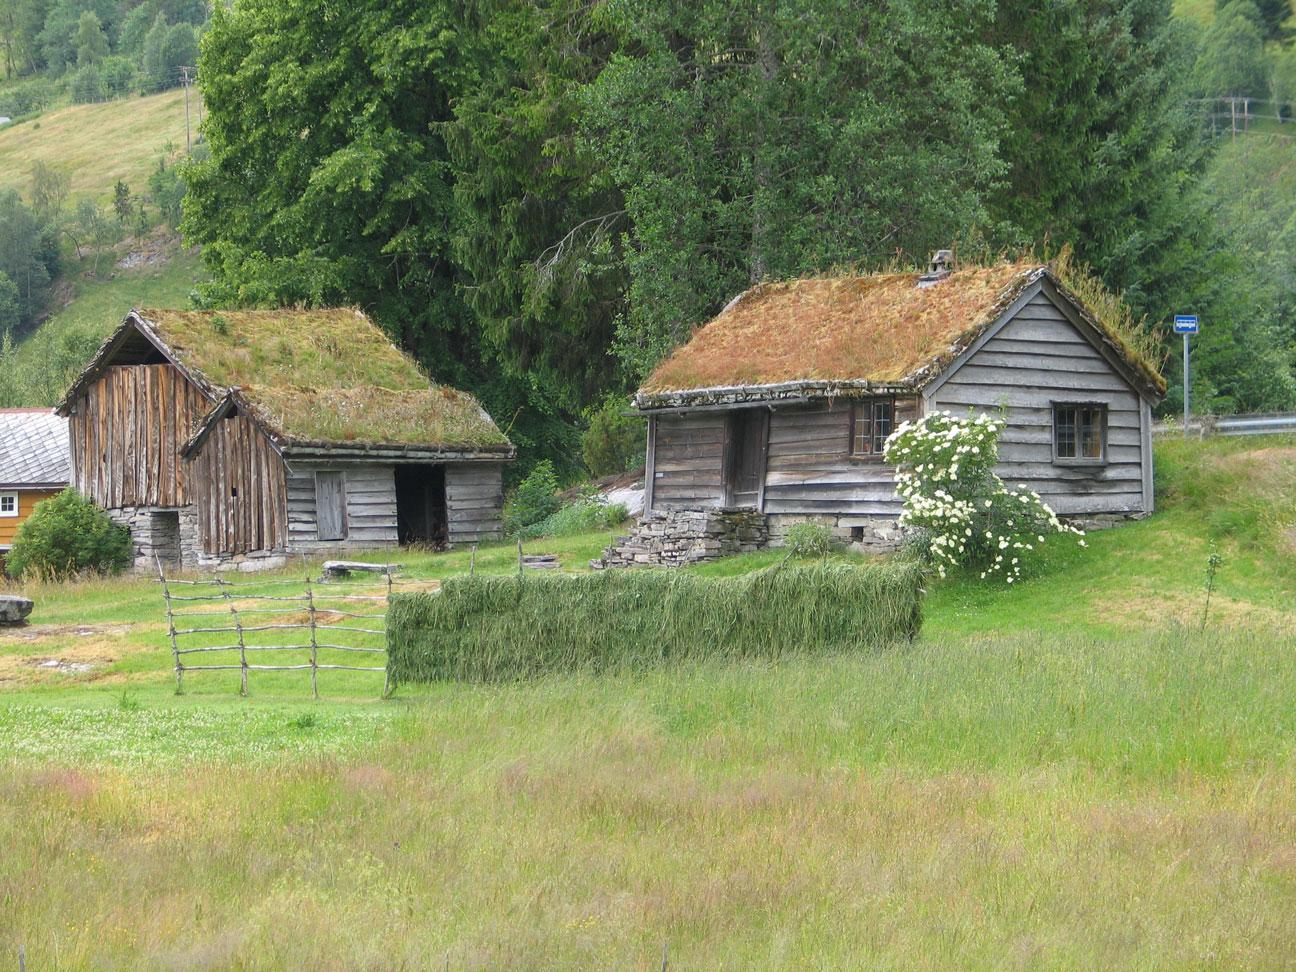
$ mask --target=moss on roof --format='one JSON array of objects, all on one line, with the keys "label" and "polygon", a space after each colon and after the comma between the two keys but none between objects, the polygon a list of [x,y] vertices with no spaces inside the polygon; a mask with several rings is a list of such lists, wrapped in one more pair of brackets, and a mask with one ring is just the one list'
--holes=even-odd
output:
[{"label": "moss on roof", "polygon": [[470,449],[507,448],[509,443],[472,395],[435,384],[362,313],[355,309],[243,311],[178,311],[146,309],[135,312],[189,372],[216,395],[234,387],[272,433],[285,440],[319,443],[354,443]]},{"label": "moss on roof", "polygon": [[[864,381],[882,385],[917,384],[938,373],[1015,299],[1027,285],[1049,271],[1039,262],[1020,261],[958,269],[934,286],[919,288],[917,272],[817,278],[760,284],[744,293],[662,362],[641,387],[640,396],[739,386],[767,385],[803,381]],[[1092,322],[1150,385],[1164,389],[1164,379],[1096,318]]]}]

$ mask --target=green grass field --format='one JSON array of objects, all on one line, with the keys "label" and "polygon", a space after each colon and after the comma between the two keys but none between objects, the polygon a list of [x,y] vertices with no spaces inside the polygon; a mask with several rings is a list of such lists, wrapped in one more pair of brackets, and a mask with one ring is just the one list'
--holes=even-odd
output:
[{"label": "green grass field", "polygon": [[[641,673],[576,674],[494,686],[442,683],[382,700],[376,676],[323,673],[316,703],[304,673],[253,673],[249,699],[237,695],[237,672],[190,673],[185,696],[175,697],[157,584],[135,579],[38,588],[34,625],[0,637],[0,966],[26,948],[29,968],[660,969],[665,948],[670,968],[1289,969],[1296,937],[1296,440],[1159,441],[1159,513],[1143,522],[1091,536],[1088,550],[1058,544],[1012,590],[956,579],[931,587],[923,636],[912,647],[756,664],[697,663]],[[402,554],[412,584],[467,570],[468,553]],[[578,570],[607,538],[587,535],[528,543]],[[699,574],[730,574],[771,563],[781,554],[767,552],[698,567]],[[1213,543],[1225,561],[1203,626],[1205,562]],[[478,552],[478,570],[514,570],[516,551],[505,545]],[[52,657],[97,666],[72,676],[31,664]]]},{"label": "green grass field", "polygon": [[11,360],[0,363],[0,406],[37,406],[55,404],[89,362],[101,343],[121,322],[132,307],[188,308],[190,292],[205,278],[199,257],[170,240],[150,241],[148,247],[159,256],[154,263],[130,269],[112,269],[113,260],[104,260],[100,277],[76,265],[73,259],[68,281],[73,293],[70,302],[17,344]]},{"label": "green grass field", "polygon": [[[148,175],[156,168],[159,158],[173,159],[185,150],[185,105],[183,88],[156,95],[61,108],[0,129],[0,189],[15,188],[27,196],[34,164],[39,160],[69,175],[72,196],[90,195],[102,202],[111,200],[116,181],[125,181],[137,195],[144,191]],[[198,102],[196,94],[191,93],[191,135],[197,136]]]}]

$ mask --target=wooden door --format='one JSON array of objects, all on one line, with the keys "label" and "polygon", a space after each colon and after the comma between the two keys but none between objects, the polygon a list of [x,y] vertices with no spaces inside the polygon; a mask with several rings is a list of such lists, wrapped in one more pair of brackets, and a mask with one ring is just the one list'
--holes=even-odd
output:
[{"label": "wooden door", "polygon": [[316,494],[317,534],[319,540],[338,540],[345,539],[347,534],[344,475],[341,471],[316,471]]},{"label": "wooden door", "polygon": [[768,411],[762,407],[735,411],[729,416],[727,426],[725,464],[725,506],[760,508],[764,483],[768,437]]}]

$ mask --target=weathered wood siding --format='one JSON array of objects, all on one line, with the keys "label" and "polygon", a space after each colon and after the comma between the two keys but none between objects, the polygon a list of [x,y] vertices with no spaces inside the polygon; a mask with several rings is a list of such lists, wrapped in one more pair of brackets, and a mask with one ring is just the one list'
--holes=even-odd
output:
[{"label": "weathered wood siding", "polygon": [[[763,512],[775,514],[836,514],[846,516],[898,515],[901,506],[894,489],[894,468],[876,459],[859,459],[850,457],[851,402],[841,400],[821,405],[773,410],[771,417]],[[917,417],[921,408],[917,398],[896,400],[896,424]]]},{"label": "weathered wood siding", "polygon": [[503,492],[502,487],[502,463],[452,463],[445,466],[446,500],[448,527],[448,539],[451,544],[480,542],[499,539],[503,536],[502,525]]},{"label": "weathered wood siding", "polygon": [[57,494],[58,490],[28,490],[0,489],[4,493],[17,492],[17,516],[0,516],[0,548],[7,548],[11,546],[19,526],[29,517],[36,503],[49,498]]},{"label": "weathered wood siding", "polygon": [[658,509],[692,507],[721,506],[724,501],[724,460],[726,412],[718,411],[680,415],[660,414],[655,419],[653,507]]},{"label": "weathered wood siding", "polygon": [[212,405],[198,389],[169,364],[109,366],[76,403],[69,421],[72,485],[98,504],[110,509],[134,506],[179,507],[192,502],[186,468],[178,453]]},{"label": "weathered wood siding", "polygon": [[[1122,376],[1041,291],[930,395],[929,408],[956,412],[1006,410],[1008,425],[1001,437],[999,476],[1010,485],[1024,484],[1039,493],[1059,514],[1134,512],[1150,509],[1151,456],[1144,446],[1147,407]],[[1100,465],[1066,465],[1053,462],[1053,402],[1105,402],[1108,410],[1107,463]]]},{"label": "weathered wood siding", "polygon": [[[394,469],[388,464],[340,463],[307,463],[293,462],[287,480],[288,550],[295,552],[395,546],[398,542]],[[321,541],[318,536],[318,521],[316,505],[316,470],[341,471],[345,495],[347,537],[341,540]]]},{"label": "weathered wood siding", "polygon": [[284,463],[265,436],[245,416],[234,414],[218,422],[189,466],[190,489],[198,511],[199,532],[205,553],[230,555],[259,551],[285,550],[288,534],[286,478]]}]

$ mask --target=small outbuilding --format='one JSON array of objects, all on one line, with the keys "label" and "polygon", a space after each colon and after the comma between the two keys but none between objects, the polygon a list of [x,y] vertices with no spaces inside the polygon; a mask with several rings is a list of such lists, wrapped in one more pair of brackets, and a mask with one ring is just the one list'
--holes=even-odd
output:
[{"label": "small outbuilding", "polygon": [[776,541],[789,524],[808,520],[825,523],[841,538],[881,548],[896,543],[901,502],[894,489],[894,470],[882,460],[883,444],[897,424],[935,410],[1002,414],[1008,424],[1001,438],[999,476],[1037,491],[1059,514],[1096,526],[1153,511],[1152,409],[1165,393],[1165,380],[1089,310],[1046,265],[1018,262],[953,270],[944,250],[925,272],[818,278],[757,285],[737,298],[656,368],[635,396],[633,405],[648,418],[646,509],[640,532],[608,551],[604,563],[677,563]]},{"label": "small outbuilding", "polygon": [[19,526],[30,516],[35,505],[63,490],[69,483],[69,450],[67,421],[49,408],[0,408],[0,567],[13,542]]},{"label": "small outbuilding", "polygon": [[274,565],[290,554],[426,544],[437,547],[501,537],[502,465],[514,456],[513,447],[472,395],[432,383],[364,314],[354,309],[250,311],[131,311],[69,391],[57,410],[69,418],[72,484],[132,529],[139,568],[152,569],[155,560],[190,567]]}]

